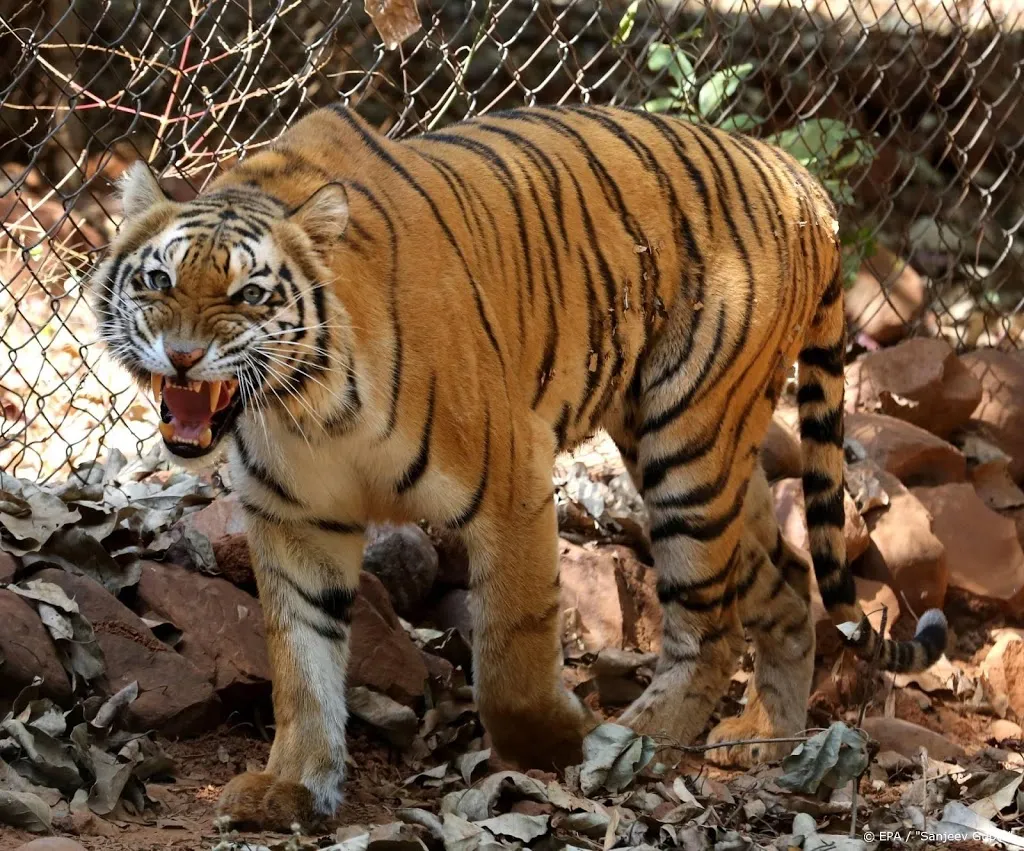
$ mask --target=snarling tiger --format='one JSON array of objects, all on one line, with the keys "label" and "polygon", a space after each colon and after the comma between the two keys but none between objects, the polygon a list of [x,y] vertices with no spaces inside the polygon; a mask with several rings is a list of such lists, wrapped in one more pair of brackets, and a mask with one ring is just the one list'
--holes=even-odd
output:
[{"label": "snarling tiger", "polygon": [[[822,187],[788,154],[757,141],[647,112],[595,107],[529,108],[479,118],[402,141],[385,138],[343,105],[314,111],[274,142],[223,174],[195,201],[172,203],[143,164],[132,168],[123,181],[124,224],[94,283],[97,316],[114,355],[159,401],[165,448],[183,460],[204,456],[228,437],[233,481],[244,505],[274,672],[275,741],[265,771],[237,776],[223,791],[220,809],[235,822],[282,826],[332,814],[340,804],[345,770],[345,679],[350,620],[367,522],[423,519],[461,534],[470,555],[475,624],[473,662],[478,710],[499,754],[520,766],[561,767],[580,760],[582,738],[597,722],[561,682],[556,510],[552,493],[552,459],[603,427],[612,435],[646,503],[663,617],[662,656],[649,688],[621,717],[622,723],[688,743],[704,730],[751,634],[757,660],[745,711],[712,729],[711,743],[790,736],[804,728],[813,662],[809,569],[780,537],[757,453],[790,366],[799,361],[798,397],[810,550],[823,601],[856,650],[897,671],[925,668],[943,652],[947,627],[940,611],[925,613],[913,642],[882,642],[858,608],[844,548],[843,451],[844,311],[835,211]],[[716,762],[746,764],[779,756],[777,745],[740,744],[708,752]]]}]

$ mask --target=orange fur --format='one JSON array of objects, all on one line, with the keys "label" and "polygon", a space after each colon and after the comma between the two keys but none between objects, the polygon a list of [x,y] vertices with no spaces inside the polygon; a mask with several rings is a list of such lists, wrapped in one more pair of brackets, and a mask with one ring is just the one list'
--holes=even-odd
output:
[{"label": "orange fur", "polygon": [[[212,382],[240,374],[244,402],[218,430],[233,434],[233,476],[245,505],[275,674],[276,739],[266,774],[238,778],[226,789],[221,808],[236,820],[276,821],[303,806],[291,792],[301,783],[322,815],[336,809],[344,766],[344,685],[349,605],[357,583],[364,525],[371,520],[424,519],[462,534],[470,555],[476,619],[474,670],[481,717],[503,757],[546,769],[576,761],[594,717],[560,683],[557,533],[551,481],[552,457],[604,426],[614,436],[646,499],[665,618],[664,652],[653,683],[623,718],[640,729],[688,740],[701,733],[733,670],[747,630],[754,635],[759,658],[749,708],[711,734],[787,734],[803,726],[813,650],[807,569],[781,542],[756,454],[787,369],[799,355],[810,546],[823,595],[840,620],[859,619],[842,537],[842,292],[834,210],[822,188],[788,155],[757,142],[660,116],[603,108],[531,109],[482,118],[402,142],[385,139],[341,107],[319,110],[218,180],[200,200],[180,207],[160,199],[141,171],[128,179],[129,221],[100,277],[98,306],[107,336],[132,338],[121,360],[141,378],[173,376],[160,351],[170,345],[214,352],[183,378]],[[933,619],[921,642],[881,647],[890,667],[918,667],[934,658],[940,624]],[[240,287],[254,278],[276,288],[265,304],[247,303]],[[776,755],[772,750],[731,748],[714,758],[748,763]],[[878,639],[862,622],[858,648],[873,654]],[[172,266],[172,283],[150,277],[154,262]],[[250,360],[228,352],[239,339]]]}]

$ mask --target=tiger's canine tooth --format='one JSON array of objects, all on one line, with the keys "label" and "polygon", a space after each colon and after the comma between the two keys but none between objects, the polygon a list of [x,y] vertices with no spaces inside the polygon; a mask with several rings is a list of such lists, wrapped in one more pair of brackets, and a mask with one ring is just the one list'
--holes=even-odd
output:
[{"label": "tiger's canine tooth", "polygon": [[175,432],[174,426],[170,423],[161,422],[159,425],[159,430],[165,441],[171,442],[174,438]]},{"label": "tiger's canine tooth", "polygon": [[164,376],[155,374],[151,374],[151,391],[155,402],[159,405],[162,400],[162,388],[164,380]]},{"label": "tiger's canine tooth", "polygon": [[199,437],[198,445],[204,449],[211,445],[213,437],[211,428],[206,427]]},{"label": "tiger's canine tooth", "polygon": [[221,388],[223,382],[218,380],[209,382],[210,394],[209,404],[211,413],[214,413],[217,409]]}]

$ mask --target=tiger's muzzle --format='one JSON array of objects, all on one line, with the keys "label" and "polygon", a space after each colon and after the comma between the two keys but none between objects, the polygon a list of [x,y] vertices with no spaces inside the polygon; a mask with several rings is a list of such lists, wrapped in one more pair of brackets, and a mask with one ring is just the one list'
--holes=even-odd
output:
[{"label": "tiger's muzzle", "polygon": [[238,392],[238,382],[233,380],[215,381],[182,380],[175,377],[151,374],[152,391],[160,413],[159,430],[168,450],[179,457],[196,458],[207,454],[215,447],[223,435],[228,432],[241,410],[241,396]]}]

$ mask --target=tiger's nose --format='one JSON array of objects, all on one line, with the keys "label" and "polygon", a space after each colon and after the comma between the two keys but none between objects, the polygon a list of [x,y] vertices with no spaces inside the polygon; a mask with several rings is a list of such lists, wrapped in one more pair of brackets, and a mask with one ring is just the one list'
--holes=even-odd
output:
[{"label": "tiger's nose", "polygon": [[206,349],[202,348],[186,349],[180,348],[176,348],[168,346],[164,348],[172,365],[177,369],[182,370],[186,370],[192,367],[202,359],[206,353]]}]

